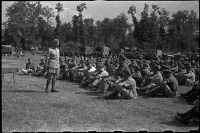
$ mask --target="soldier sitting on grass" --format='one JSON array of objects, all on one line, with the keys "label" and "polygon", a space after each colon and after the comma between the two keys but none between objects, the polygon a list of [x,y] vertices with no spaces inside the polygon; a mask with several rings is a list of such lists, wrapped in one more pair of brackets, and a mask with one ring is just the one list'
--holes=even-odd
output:
[{"label": "soldier sitting on grass", "polygon": [[195,75],[193,71],[192,72],[192,67],[189,65],[184,66],[186,67],[186,73],[180,74],[179,77],[180,75],[179,79],[179,83],[182,85],[192,86],[195,81]]},{"label": "soldier sitting on grass", "polygon": [[163,77],[160,71],[159,70],[159,66],[155,64],[152,66],[153,73],[152,76],[143,78],[146,80],[141,84],[141,87],[137,89],[137,90],[139,94],[144,94],[141,92],[146,92],[146,91],[151,89],[153,88],[159,83],[163,81]]},{"label": "soldier sitting on grass", "polygon": [[96,88],[100,82],[104,77],[108,77],[109,75],[107,71],[106,72],[105,67],[101,62],[98,66],[98,70],[101,72],[99,74],[95,76],[93,80],[91,80],[91,83],[89,85],[92,89],[93,87]]},{"label": "soldier sitting on grass", "polygon": [[89,64],[88,62],[88,69],[86,70],[82,73],[84,75],[82,75],[80,83],[84,83],[85,81],[89,79],[90,75],[96,71],[96,65],[95,64],[90,62]]},{"label": "soldier sitting on grass", "polygon": [[66,77],[65,72],[68,67],[64,60],[62,60],[64,59],[60,60],[60,72],[59,79],[66,79]]},{"label": "soldier sitting on grass", "polygon": [[123,71],[123,75],[122,80],[120,80],[116,82],[113,84],[114,92],[107,96],[105,96],[105,99],[116,99],[120,98],[125,99],[136,99],[138,97],[136,89],[136,84],[135,80],[131,77],[131,73],[129,69],[127,69]]},{"label": "soldier sitting on grass", "polygon": [[69,68],[67,70],[66,68],[66,72],[65,70],[67,80],[68,80],[73,76],[73,72],[72,71],[78,67],[78,65],[76,61],[75,60],[71,60],[73,61],[69,64]]},{"label": "soldier sitting on grass", "polygon": [[122,75],[122,71],[126,69],[129,69],[127,59],[123,54],[120,54],[119,57],[119,61],[116,61],[115,67],[109,75],[108,77],[103,78],[99,84],[98,89],[99,90],[100,90],[106,94],[108,89],[111,88],[112,88],[112,84],[117,81],[121,79]]},{"label": "soldier sitting on grass", "polygon": [[74,72],[73,77],[72,77],[75,82],[79,82],[82,76],[83,76],[83,72],[87,70],[88,68],[86,64],[86,62],[82,61],[81,64],[82,65],[78,68],[74,70]]},{"label": "soldier sitting on grass", "polygon": [[35,66],[32,62],[32,58],[29,58],[28,61],[28,63],[26,63],[26,69],[24,69],[20,70],[24,73],[22,74],[29,75],[31,73],[35,74],[33,73],[35,73]]},{"label": "soldier sitting on grass", "polygon": [[197,99],[194,103],[194,107],[188,111],[184,113],[181,113],[177,112],[177,115],[175,117],[178,121],[186,125],[187,124],[189,123],[189,119],[190,120],[193,118],[197,118],[199,121],[199,99]]},{"label": "soldier sitting on grass", "polygon": [[45,72],[45,63],[44,59],[41,59],[41,62],[37,65],[36,74],[38,76],[43,76]]},{"label": "soldier sitting on grass", "polygon": [[144,79],[143,78],[140,71],[141,70],[139,66],[134,66],[134,72],[132,74],[133,79],[136,81],[137,86],[140,86],[143,82]]},{"label": "soldier sitting on grass", "polygon": [[199,98],[199,81],[198,81],[194,83],[192,89],[188,91],[188,92],[184,94],[180,94],[181,96],[185,98],[188,102],[194,102],[197,98],[198,96]]},{"label": "soldier sitting on grass", "polygon": [[155,96],[159,94],[163,95],[167,97],[174,97],[178,94],[176,93],[177,91],[179,86],[178,83],[177,79],[173,76],[172,72],[168,69],[169,70],[165,70],[163,71],[163,75],[164,79],[163,82],[157,83],[156,86],[151,89],[146,91],[145,94],[146,95],[150,97],[151,97]]},{"label": "soldier sitting on grass", "polygon": [[86,80],[82,82],[82,87],[85,87],[94,82],[97,77],[100,77],[97,75],[101,74],[102,71],[101,70],[103,66],[101,63],[99,63],[95,66],[98,66],[96,68],[97,70],[92,73],[88,74],[90,75],[85,79]]}]

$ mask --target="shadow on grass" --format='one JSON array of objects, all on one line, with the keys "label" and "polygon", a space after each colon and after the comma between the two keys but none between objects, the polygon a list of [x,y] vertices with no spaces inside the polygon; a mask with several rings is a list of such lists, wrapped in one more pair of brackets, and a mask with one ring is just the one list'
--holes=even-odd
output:
[{"label": "shadow on grass", "polygon": [[183,124],[174,118],[170,121],[164,121],[160,122],[160,124],[164,124],[170,126],[183,127],[198,127],[199,126],[199,122],[195,121],[189,121],[189,123],[187,125]]},{"label": "shadow on grass", "polygon": [[28,90],[2,90],[2,92],[15,92],[28,93],[46,93],[44,91],[40,91]]},{"label": "shadow on grass", "polygon": [[73,106],[67,103],[54,103],[49,105],[52,106],[54,108],[60,108],[71,109]]},{"label": "shadow on grass", "polygon": [[173,103],[180,103],[186,105],[188,104],[184,98],[180,96],[177,97],[172,100]]},{"label": "shadow on grass", "polygon": [[90,95],[97,96],[101,93],[100,92],[92,91],[88,91],[86,92],[77,92],[74,94],[81,94]]}]

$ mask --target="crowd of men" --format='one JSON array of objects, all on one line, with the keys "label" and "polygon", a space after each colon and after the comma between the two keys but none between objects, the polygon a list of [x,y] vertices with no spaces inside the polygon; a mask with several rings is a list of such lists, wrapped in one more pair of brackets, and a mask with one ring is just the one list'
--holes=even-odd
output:
[{"label": "crowd of men", "polygon": [[[160,58],[153,60],[146,60],[141,57],[138,59],[131,60],[126,58],[123,54],[119,54],[119,56],[110,56],[105,59],[101,58],[94,59],[92,58],[82,57],[79,61],[74,57],[69,59],[63,58],[60,59],[60,76],[57,78],[61,80],[66,80],[72,82],[80,83],[81,87],[88,87],[92,91],[97,91],[103,94],[105,99],[135,99],[139,96],[151,97],[162,96],[168,98],[177,97],[177,90],[179,89],[179,85],[183,85],[187,86],[192,89],[185,94],[179,94],[185,98],[187,102],[193,104],[194,108],[185,113],[177,113],[176,118],[183,123],[187,123],[191,118],[199,116],[199,61],[195,60],[187,61],[183,59],[178,60],[174,59],[170,61]],[[45,62],[42,58],[40,63],[37,67],[36,72],[31,58],[29,61],[26,65],[26,69],[21,70],[25,74],[34,73],[38,76],[45,76]]]}]

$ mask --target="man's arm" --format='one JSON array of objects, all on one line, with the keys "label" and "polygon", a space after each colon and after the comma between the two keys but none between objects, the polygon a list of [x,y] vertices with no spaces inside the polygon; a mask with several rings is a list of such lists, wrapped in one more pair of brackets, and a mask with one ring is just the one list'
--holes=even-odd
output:
[{"label": "man's arm", "polygon": [[46,60],[45,64],[45,68],[47,68],[49,59],[49,55],[50,55],[49,49],[48,48],[45,59]]},{"label": "man's arm", "polygon": [[27,62],[26,65],[26,70],[29,69],[29,66]]}]

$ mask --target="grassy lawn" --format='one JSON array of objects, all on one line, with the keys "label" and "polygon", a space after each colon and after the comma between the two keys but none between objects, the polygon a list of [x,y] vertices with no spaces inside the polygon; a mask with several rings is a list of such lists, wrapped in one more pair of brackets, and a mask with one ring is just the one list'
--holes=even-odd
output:
[{"label": "grassy lawn", "polygon": [[[140,97],[134,100],[101,100],[98,93],[89,91],[81,88],[76,84],[64,81],[57,81],[56,88],[61,92],[57,93],[44,93],[46,79],[44,78],[22,75],[20,70],[16,75],[16,86],[14,87],[6,87],[6,83],[2,82],[2,132],[26,131],[87,131],[138,131],[142,130],[153,131],[162,131],[166,130],[181,131],[186,131],[198,129],[198,123],[194,122],[190,122],[189,125],[184,125],[173,119],[177,111],[182,112],[189,110],[192,106],[187,104],[181,97],[171,98],[146,98]],[[24,68],[28,58],[32,56],[34,64],[38,64],[41,58],[45,56],[28,54],[20,59],[12,57],[2,57],[2,67],[17,67],[20,69]],[[181,93],[188,91],[190,88],[181,86],[177,92]],[[9,80],[12,75],[7,73],[5,76],[5,80]],[[13,86],[13,83],[10,84]]]}]

